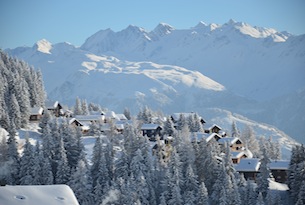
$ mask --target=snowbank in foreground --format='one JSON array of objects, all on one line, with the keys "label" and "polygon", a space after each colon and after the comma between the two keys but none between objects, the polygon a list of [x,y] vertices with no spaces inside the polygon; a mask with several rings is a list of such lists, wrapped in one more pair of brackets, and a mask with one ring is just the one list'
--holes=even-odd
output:
[{"label": "snowbank in foreground", "polygon": [[7,205],[18,205],[22,204],[39,205],[68,205],[79,205],[79,204],[72,190],[69,186],[65,185],[51,185],[29,186],[12,186],[6,185],[8,186],[0,186],[0,204]]}]

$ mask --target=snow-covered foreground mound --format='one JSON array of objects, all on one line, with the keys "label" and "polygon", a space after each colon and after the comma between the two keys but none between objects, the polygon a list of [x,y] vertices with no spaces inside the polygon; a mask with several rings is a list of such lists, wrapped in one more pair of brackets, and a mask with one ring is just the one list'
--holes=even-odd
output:
[{"label": "snow-covered foreground mound", "polygon": [[0,186],[0,205],[19,205],[23,204],[36,205],[79,205],[79,204],[72,190],[69,186],[65,185],[45,185],[35,186],[31,185],[25,186],[13,186],[8,185],[4,186]]}]

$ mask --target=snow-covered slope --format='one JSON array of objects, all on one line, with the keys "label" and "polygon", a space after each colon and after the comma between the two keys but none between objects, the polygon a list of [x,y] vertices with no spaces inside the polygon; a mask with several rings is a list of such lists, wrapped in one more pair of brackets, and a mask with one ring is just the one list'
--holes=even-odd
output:
[{"label": "snow-covered slope", "polygon": [[[222,25],[199,22],[196,26],[189,29],[177,29],[165,23],[161,23],[153,30],[149,32],[142,28],[132,25],[121,31],[115,32],[110,29],[102,30],[88,38],[80,48],[68,43],[52,44],[46,40],[39,41],[32,47],[23,47],[5,50],[10,54],[24,60],[42,70],[48,95],[52,99],[60,100],[64,104],[73,105],[76,96],[98,103],[110,109],[121,110],[125,107],[136,110],[143,105],[148,105],[154,109],[161,109],[165,112],[199,111],[208,107],[215,107],[232,111],[256,120],[275,125],[305,144],[305,136],[302,128],[305,121],[305,97],[290,97],[295,91],[305,87],[305,35],[295,36],[286,32],[279,32],[273,29],[257,27],[244,23],[231,20],[227,23]],[[253,99],[260,101],[258,104]]]},{"label": "snow-covered slope", "polygon": [[109,30],[102,30],[87,39],[81,47],[84,50],[90,51],[96,54],[103,54],[115,56],[121,59],[125,59],[135,61],[151,61],[162,64],[169,64],[181,66],[193,70],[198,70],[206,75],[219,82],[234,92],[258,100],[264,100],[293,91],[305,85],[305,35],[295,36],[286,32],[279,32],[271,28],[254,27],[246,23],[231,20],[227,23],[222,25],[200,23],[196,26],[189,29],[175,29],[170,25],[163,23],[159,24],[155,29],[149,32],[141,28],[130,26],[119,32],[111,32]]},{"label": "snow-covered slope", "polygon": [[[44,44],[48,45],[49,50],[41,49],[37,46],[41,41],[30,48],[20,48],[10,51],[12,55],[25,60],[36,67],[41,69],[44,77],[45,85],[49,98],[58,100],[63,103],[70,105],[74,105],[77,96],[113,109],[122,109],[131,106],[136,110],[143,105],[150,105],[154,108],[174,107],[179,110],[179,106],[188,107],[187,103],[193,103],[196,95],[205,93],[208,95],[221,95],[227,92],[224,86],[196,71],[191,71],[181,67],[168,65],[162,65],[150,62],[137,62],[123,61],[113,57],[103,55],[99,56],[75,47],[67,43],[63,43],[52,45],[43,40]],[[179,100],[179,102],[174,101]]]},{"label": "snow-covered slope", "polygon": [[0,204],[7,205],[18,205],[22,204],[39,205],[43,205],[41,204],[48,205],[77,205],[79,204],[73,192],[69,186],[65,185],[51,185],[29,186],[31,185],[25,186],[12,186],[6,185],[8,186],[0,186]]},{"label": "snow-covered slope", "polygon": [[241,132],[246,126],[251,127],[254,131],[255,135],[258,139],[262,137],[267,139],[271,138],[273,142],[278,142],[282,148],[282,159],[290,159],[290,155],[291,155],[290,151],[294,145],[299,144],[295,140],[287,135],[282,131],[275,127],[267,124],[257,122],[249,119],[243,116],[223,109],[215,108],[209,108],[203,110],[204,116],[206,120],[212,124],[214,123],[220,126],[225,131],[230,134],[232,130],[232,124],[234,121]]}]

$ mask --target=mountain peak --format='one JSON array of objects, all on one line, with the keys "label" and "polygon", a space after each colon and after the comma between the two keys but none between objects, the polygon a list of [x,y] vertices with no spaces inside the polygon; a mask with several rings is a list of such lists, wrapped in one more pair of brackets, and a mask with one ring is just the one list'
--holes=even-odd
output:
[{"label": "mountain peak", "polygon": [[42,39],[38,41],[37,41],[34,46],[34,48],[38,51],[43,52],[41,53],[51,54],[50,50],[52,49],[52,44],[48,41],[46,39]]},{"label": "mountain peak", "polygon": [[156,35],[161,37],[162,36],[170,34],[174,29],[175,31],[175,28],[168,24],[164,23],[159,23],[157,26],[152,32],[153,33]]}]

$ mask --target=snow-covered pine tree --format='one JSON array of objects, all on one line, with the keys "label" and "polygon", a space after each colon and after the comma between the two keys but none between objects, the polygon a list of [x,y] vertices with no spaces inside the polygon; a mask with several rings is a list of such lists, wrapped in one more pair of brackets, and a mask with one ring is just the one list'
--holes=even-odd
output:
[{"label": "snow-covered pine tree", "polygon": [[129,109],[127,108],[125,108],[123,112],[123,113],[128,120],[131,120],[131,114]]},{"label": "snow-covered pine tree", "polygon": [[90,184],[88,180],[88,171],[86,165],[86,163],[82,161],[80,161],[76,169],[76,170],[71,177],[71,179],[68,183],[68,184],[74,192],[78,200],[81,205],[90,205],[94,204],[94,199],[92,195],[92,190]]},{"label": "snow-covered pine tree", "polygon": [[83,101],[82,99],[81,106],[82,114],[85,115],[89,115],[89,111],[87,103],[88,102],[84,99]]},{"label": "snow-covered pine tree", "polygon": [[81,103],[81,101],[79,97],[77,97],[76,100],[74,108],[74,115],[83,115]]},{"label": "snow-covered pine tree", "polygon": [[20,108],[17,100],[15,94],[11,94],[10,96],[9,109],[9,115],[16,128],[17,129],[21,128],[21,117]]},{"label": "snow-covered pine tree", "polygon": [[305,203],[305,180],[303,180],[301,185],[300,188],[297,198],[296,205],[304,205]]},{"label": "snow-covered pine tree", "polygon": [[242,140],[245,144],[246,148],[248,148],[253,153],[254,157],[256,157],[260,156],[260,150],[258,140],[257,140],[254,132],[252,127],[248,126],[246,126],[243,130],[241,134],[241,138]]},{"label": "snow-covered pine tree", "polygon": [[60,138],[59,145],[59,149],[57,149],[58,155],[57,153],[55,157],[56,167],[56,171],[55,180],[56,184],[66,184],[69,180],[71,175],[70,168],[68,162],[66,151],[64,147],[64,143],[62,138]]},{"label": "snow-covered pine tree", "polygon": [[235,121],[233,121],[232,124],[231,137],[235,137],[239,138],[240,137],[240,133],[239,129],[238,129]]},{"label": "snow-covered pine tree", "polygon": [[198,197],[197,202],[198,205],[209,205],[209,199],[208,192],[205,186],[204,182],[202,182],[199,187]]},{"label": "snow-covered pine tree", "polygon": [[262,147],[262,151],[263,153],[261,161],[260,159],[261,164],[259,169],[259,173],[257,179],[257,186],[258,192],[261,192],[263,196],[264,200],[265,199],[269,190],[269,181],[270,171],[268,165],[270,162],[270,160],[265,146],[263,144]]},{"label": "snow-covered pine tree", "polygon": [[33,146],[29,141],[29,138],[27,133],[26,141],[24,146],[24,150],[22,156],[20,160],[20,177],[19,175],[21,185],[30,185],[33,183],[34,175],[35,162]]},{"label": "snow-covered pine tree", "polygon": [[184,185],[183,193],[183,197],[185,202],[185,204],[198,204],[199,188],[199,183],[197,178],[198,178],[196,174],[194,172],[191,164],[189,164],[186,171]]},{"label": "snow-covered pine tree", "polygon": [[184,114],[181,113],[179,117],[179,120],[178,120],[176,129],[178,130],[182,130],[182,128],[188,126],[187,120]]},{"label": "snow-covered pine tree", "polygon": [[174,125],[172,121],[170,116],[169,115],[164,123],[163,129],[162,131],[163,135],[173,136],[173,135],[175,131]]},{"label": "snow-covered pine tree", "polygon": [[9,128],[8,133],[9,131],[9,137],[7,141],[8,149],[8,158],[10,162],[10,174],[7,179],[7,184],[14,185],[18,184],[19,182],[19,176],[20,162],[20,158],[17,147],[18,147],[18,144],[16,139],[16,135],[17,131],[16,132],[15,124],[10,121],[11,122]]}]

